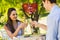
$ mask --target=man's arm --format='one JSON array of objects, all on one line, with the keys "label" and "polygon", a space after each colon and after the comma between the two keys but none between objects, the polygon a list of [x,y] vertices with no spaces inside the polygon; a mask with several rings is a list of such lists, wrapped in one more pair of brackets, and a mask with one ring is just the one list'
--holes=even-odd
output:
[{"label": "man's arm", "polygon": [[58,40],[60,40],[60,21],[59,19],[59,23],[58,32]]},{"label": "man's arm", "polygon": [[37,26],[43,29],[47,30],[47,25],[42,24],[38,23]]},{"label": "man's arm", "polygon": [[57,40],[58,32],[58,18],[54,17],[49,19],[48,18],[48,22],[47,27],[48,25],[47,29],[46,40]]},{"label": "man's arm", "polygon": [[33,26],[41,28],[47,30],[47,26],[43,24],[41,24],[36,21],[32,21],[31,24]]}]

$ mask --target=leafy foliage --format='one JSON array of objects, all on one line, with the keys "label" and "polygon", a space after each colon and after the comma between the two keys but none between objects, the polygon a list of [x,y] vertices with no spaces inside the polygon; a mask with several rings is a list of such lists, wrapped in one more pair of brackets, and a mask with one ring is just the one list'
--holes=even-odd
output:
[{"label": "leafy foliage", "polygon": [[[23,20],[24,16],[24,12],[20,9],[22,9],[22,4],[25,3],[31,3],[35,2],[38,3],[38,9],[40,17],[43,17],[47,15],[45,9],[44,11],[44,7],[41,11],[42,5],[41,7],[42,0],[0,0],[0,26],[2,26],[6,23],[7,19],[7,14],[8,8],[14,7],[17,11],[18,15],[18,19],[21,20]],[[60,4],[60,0],[57,0],[57,3]]]}]

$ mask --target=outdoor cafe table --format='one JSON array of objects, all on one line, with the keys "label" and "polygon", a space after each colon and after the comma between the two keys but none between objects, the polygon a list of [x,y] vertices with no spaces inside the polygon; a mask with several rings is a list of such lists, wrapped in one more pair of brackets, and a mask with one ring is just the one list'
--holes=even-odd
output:
[{"label": "outdoor cafe table", "polygon": [[25,37],[21,36],[20,38],[15,38],[12,40],[45,40],[46,39],[44,35],[39,35],[41,36],[37,35],[39,36],[33,36]]}]

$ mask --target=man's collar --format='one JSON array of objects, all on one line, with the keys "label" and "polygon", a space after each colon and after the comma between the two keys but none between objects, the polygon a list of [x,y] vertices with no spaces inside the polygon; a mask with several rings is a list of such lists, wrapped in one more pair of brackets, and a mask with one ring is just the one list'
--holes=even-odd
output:
[{"label": "man's collar", "polygon": [[56,5],[54,5],[50,11],[50,13],[54,11],[58,6]]}]

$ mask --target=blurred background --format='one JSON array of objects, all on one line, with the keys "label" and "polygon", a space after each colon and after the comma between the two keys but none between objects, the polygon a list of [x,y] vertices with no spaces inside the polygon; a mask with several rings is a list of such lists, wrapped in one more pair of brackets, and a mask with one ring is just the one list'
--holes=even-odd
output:
[{"label": "blurred background", "polygon": [[[15,8],[17,12],[18,16],[18,18],[20,21],[24,21],[25,19],[25,18],[24,14],[25,16],[22,5],[25,3],[31,3],[29,4],[36,3],[38,4],[37,13],[39,16],[38,22],[48,25],[46,23],[47,14],[48,16],[49,12],[48,12],[43,8],[42,4],[42,0],[0,0],[0,29],[3,29],[4,24],[7,22],[7,12],[9,8]],[[60,0],[57,0],[57,3],[60,7]],[[29,14],[28,16],[30,16]],[[42,30],[41,32],[43,32]],[[0,33],[0,35],[1,35],[1,34]]]},{"label": "blurred background", "polygon": [[[40,13],[39,12],[40,16],[39,18],[46,17],[48,12],[45,11],[43,7],[41,12],[40,10],[41,8],[41,6],[42,0],[4,0],[0,0],[0,30],[6,22],[7,20],[7,14],[8,8],[11,8],[12,7],[16,9],[17,10],[18,18],[18,19],[22,21],[24,17],[24,12],[20,9],[22,9],[22,4],[25,3],[30,3],[28,2],[33,3],[35,1],[37,2],[38,6],[38,10]],[[60,0],[57,0],[57,3],[60,7]]]}]

